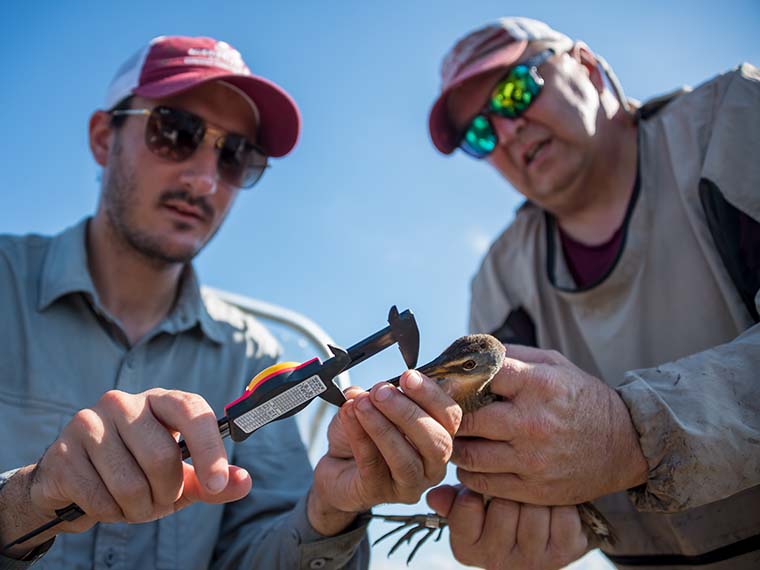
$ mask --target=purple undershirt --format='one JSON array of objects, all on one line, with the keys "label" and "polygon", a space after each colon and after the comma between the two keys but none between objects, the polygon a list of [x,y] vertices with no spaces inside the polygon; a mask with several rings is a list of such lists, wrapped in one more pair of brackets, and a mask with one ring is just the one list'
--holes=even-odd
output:
[{"label": "purple undershirt", "polygon": [[581,243],[573,239],[559,227],[559,232],[562,249],[569,270],[575,281],[576,285],[579,289],[585,289],[601,280],[607,273],[615,262],[622,241],[624,224],[621,224],[609,240],[601,244],[592,246]]}]

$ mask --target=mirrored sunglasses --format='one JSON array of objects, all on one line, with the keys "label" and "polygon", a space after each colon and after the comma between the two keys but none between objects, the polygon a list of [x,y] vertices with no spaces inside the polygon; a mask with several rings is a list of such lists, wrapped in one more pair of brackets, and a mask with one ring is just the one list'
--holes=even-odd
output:
[{"label": "mirrored sunglasses", "polygon": [[541,92],[544,82],[543,78],[538,74],[538,67],[554,54],[554,50],[547,49],[509,69],[506,75],[501,78],[492,91],[486,104],[481,110],[470,122],[461,137],[459,147],[468,154],[479,159],[486,157],[492,152],[498,143],[498,137],[490,117],[493,114],[510,119],[516,119],[525,113]]},{"label": "mirrored sunglasses", "polygon": [[132,115],[146,115],[145,144],[151,152],[162,158],[176,162],[181,162],[190,158],[202,144],[207,134],[216,136],[213,143],[218,153],[217,169],[220,179],[233,186],[240,188],[250,188],[259,180],[268,165],[268,157],[264,150],[240,134],[228,133],[211,126],[202,118],[188,111],[162,105],[151,109],[119,109],[111,111],[111,116]]}]

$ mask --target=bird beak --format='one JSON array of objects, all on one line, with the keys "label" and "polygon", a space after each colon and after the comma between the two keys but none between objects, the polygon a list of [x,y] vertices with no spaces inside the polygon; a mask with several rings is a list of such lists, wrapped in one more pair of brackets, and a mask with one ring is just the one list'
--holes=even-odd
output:
[{"label": "bird beak", "polygon": [[[446,371],[446,358],[443,354],[428,363],[415,369],[422,374],[431,378],[440,378],[444,376]],[[400,375],[385,381],[391,384],[398,387],[400,380]]]}]

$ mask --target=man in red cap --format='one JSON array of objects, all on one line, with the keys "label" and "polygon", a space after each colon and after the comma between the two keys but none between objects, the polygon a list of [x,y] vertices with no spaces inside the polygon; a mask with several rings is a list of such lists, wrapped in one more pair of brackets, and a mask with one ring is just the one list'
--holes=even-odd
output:
[{"label": "man in red cap", "polygon": [[[441,92],[429,116],[430,133],[436,148],[446,155],[458,149],[493,166],[526,200],[507,229],[492,245],[472,283],[471,331],[489,332],[508,344],[506,361],[491,388],[505,398],[463,418],[453,457],[463,487],[443,487],[429,493],[429,504],[450,521],[452,550],[461,562],[492,568],[556,568],[568,563],[588,548],[575,512],[564,507],[593,499],[615,528],[618,542],[603,549],[619,567],[692,567],[746,569],[760,567],[760,326],[760,162],[751,158],[760,146],[760,71],[747,63],[692,90],[681,90],[639,106],[626,99],[611,69],[597,53],[540,22],[525,18],[505,18],[470,33],[453,47],[443,62]],[[485,507],[473,492],[498,497]]]},{"label": "man in red cap", "polygon": [[[385,384],[367,393],[353,387],[329,430],[329,448],[313,475],[293,418],[273,423],[235,447],[221,438],[214,414],[239,396],[245,382],[276,361],[280,349],[273,338],[258,322],[201,290],[190,262],[220,227],[240,189],[252,187],[266,170],[268,158],[285,156],[297,142],[300,121],[297,106],[282,88],[251,73],[234,47],[210,38],[158,37],[123,65],[108,90],[106,108],[89,119],[89,142],[94,159],[103,169],[101,195],[95,215],[56,236],[0,236],[0,360],[3,370],[0,404],[0,544],[5,545],[55,517],[55,511],[75,502],[86,514],[15,546],[0,555],[0,568],[23,568],[37,561],[42,568],[355,568],[367,566],[366,511],[380,502],[412,502],[444,475],[458,421],[456,406],[435,384],[413,372],[404,377],[405,394]],[[176,438],[181,433],[194,459],[192,465],[182,462]]]}]

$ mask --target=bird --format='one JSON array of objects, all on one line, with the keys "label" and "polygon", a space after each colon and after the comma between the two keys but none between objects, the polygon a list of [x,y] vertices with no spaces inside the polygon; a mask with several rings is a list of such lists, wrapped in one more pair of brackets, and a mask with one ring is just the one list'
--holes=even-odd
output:
[{"label": "bird", "polygon": [[[493,378],[501,368],[506,354],[506,348],[497,338],[488,334],[470,334],[458,338],[437,357],[428,363],[417,368],[419,372],[432,379],[461,407],[465,415],[503,398],[491,391],[490,385]],[[440,540],[443,530],[447,525],[446,519],[434,513],[418,515],[386,515],[373,513],[372,517],[402,524],[374,541],[373,545],[407,528],[407,532],[390,549],[388,556],[392,555],[403,543],[410,543],[418,533],[427,531],[413,548],[407,560],[407,566],[422,545],[438,530],[436,541]],[[601,512],[590,501],[577,505],[582,527],[590,543],[596,546],[614,545],[616,541],[615,531]],[[400,375],[387,381],[395,386],[399,387]],[[484,501],[489,501],[490,497],[484,497]]]}]

